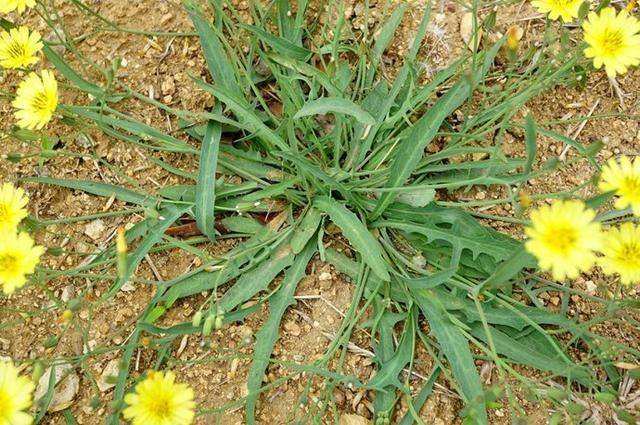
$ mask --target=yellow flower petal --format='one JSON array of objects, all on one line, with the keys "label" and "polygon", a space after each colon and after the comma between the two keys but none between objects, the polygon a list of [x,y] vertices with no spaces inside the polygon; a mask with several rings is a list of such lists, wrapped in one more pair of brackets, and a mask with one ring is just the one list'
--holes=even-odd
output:
[{"label": "yellow flower petal", "polygon": [[52,72],[47,70],[41,72],[41,77],[34,73],[30,73],[19,85],[17,90],[16,97],[12,104],[17,110],[14,114],[18,120],[18,126],[33,130],[40,129],[46,125],[51,119],[57,107],[58,102],[57,83]]},{"label": "yellow flower petal", "polygon": [[632,162],[630,158],[624,155],[620,157],[619,163],[612,158],[603,166],[600,177],[599,188],[602,192],[614,191],[618,197],[614,204],[617,209],[624,209],[630,207],[634,208],[634,214],[640,217],[640,211],[636,212],[639,209],[632,206],[640,206],[640,158],[636,157]]},{"label": "yellow flower petal", "polygon": [[0,186],[0,233],[15,233],[17,226],[28,214],[27,210],[25,208],[28,202],[28,198],[25,193],[21,188],[16,188],[12,183],[5,183]]},{"label": "yellow flower petal", "polygon": [[27,27],[22,26],[17,28],[12,28],[9,32],[3,31],[0,35],[0,66],[11,69],[18,68],[27,67],[34,64],[38,61],[37,53],[42,49],[43,45],[39,32],[30,32]]},{"label": "yellow flower petal", "polygon": [[585,51],[585,56],[593,59],[594,67],[598,69],[604,65],[607,75],[611,77],[626,73],[629,66],[634,66],[640,64],[640,22],[634,17],[629,15],[625,9],[616,14],[615,9],[609,7],[603,9],[598,16],[592,11],[588,16],[588,20],[583,24],[584,40],[589,46]]},{"label": "yellow flower petal", "polygon": [[15,11],[19,14],[23,13],[27,8],[31,8],[36,6],[36,0],[0,0],[0,13],[6,14]]},{"label": "yellow flower petal", "polygon": [[540,13],[548,13],[548,19],[555,20],[561,18],[563,22],[571,22],[574,18],[578,17],[579,8],[582,3],[582,0],[536,0],[531,3]]},{"label": "yellow flower petal", "polygon": [[130,420],[133,425],[187,425],[192,423],[195,415],[195,406],[193,390],[185,384],[175,383],[175,374],[169,371],[165,373],[153,371],[149,373],[147,378],[136,385],[135,392],[125,395],[125,402],[128,406],[123,411],[124,418]]},{"label": "yellow flower petal", "polygon": [[19,376],[17,368],[10,362],[4,361],[0,361],[0,424],[27,425],[31,424],[33,419],[25,410],[29,409],[32,403],[32,394],[35,388],[33,383],[27,377]]},{"label": "yellow flower petal", "polygon": [[603,256],[598,259],[598,263],[606,274],[619,274],[621,278],[622,283],[626,285],[640,283],[640,226],[627,222],[622,224],[619,228],[613,228],[604,233],[602,250]]},{"label": "yellow flower petal", "polygon": [[585,207],[581,201],[555,201],[552,205],[539,208],[531,213],[531,225],[525,230],[529,239],[525,244],[526,249],[538,259],[540,269],[551,272],[554,279],[560,281],[566,278],[572,279],[577,277],[580,272],[587,271],[594,263],[596,259],[595,252],[599,247],[601,242],[600,224],[593,221],[595,213]]},{"label": "yellow flower petal", "polygon": [[33,239],[26,233],[4,232],[0,234],[0,285],[6,295],[11,294],[18,288],[22,287],[26,282],[26,276],[33,273],[37,264],[39,263],[41,255],[44,253],[44,248],[40,246],[34,246]]}]

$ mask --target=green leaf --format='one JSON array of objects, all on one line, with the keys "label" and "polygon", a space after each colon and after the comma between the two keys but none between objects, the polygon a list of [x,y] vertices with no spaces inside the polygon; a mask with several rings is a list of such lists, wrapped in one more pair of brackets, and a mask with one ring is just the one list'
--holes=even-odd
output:
[{"label": "green leaf", "polygon": [[236,73],[220,40],[218,34],[210,24],[204,17],[198,3],[192,0],[187,0],[183,3],[199,35],[199,39],[211,76],[216,84],[227,89],[233,94],[241,96],[242,93],[235,78]]},{"label": "green leaf", "polygon": [[152,207],[158,202],[158,199],[150,195],[139,193],[122,187],[104,183],[82,180],[64,179],[60,179],[48,177],[28,177],[21,179],[21,181],[52,185],[83,191],[98,196],[108,197],[115,196],[115,198],[121,201],[143,206]]},{"label": "green leaf", "polygon": [[478,372],[466,338],[455,324],[448,319],[448,314],[439,300],[438,296],[429,290],[411,290],[418,305],[429,323],[431,329],[448,361],[462,395],[475,415],[478,424],[488,424],[484,403],[484,392]]},{"label": "green leaf", "polygon": [[405,329],[403,330],[402,337],[395,352],[391,358],[384,363],[371,381],[369,381],[368,386],[378,390],[382,390],[386,387],[392,385],[402,389],[402,385],[398,379],[398,376],[407,364],[412,360],[415,342],[415,321],[413,315],[410,313],[404,323]]},{"label": "green leaf", "polygon": [[118,128],[125,131],[140,137],[143,141],[153,143],[153,145],[146,146],[156,150],[162,150],[171,152],[195,154],[199,152],[185,142],[172,136],[166,134],[153,127],[138,121],[116,117],[102,113],[96,113],[94,109],[90,107],[67,105],[60,105],[61,109],[88,119],[104,130],[114,128]]},{"label": "green leaf", "polygon": [[295,257],[289,245],[285,244],[275,251],[270,259],[259,264],[256,268],[244,272],[233,286],[229,288],[222,298],[218,301],[217,306],[219,312],[225,313],[233,309],[248,300],[256,294],[268,288],[269,284],[275,279],[280,272],[292,264]]},{"label": "green leaf", "polygon": [[267,256],[270,248],[268,242],[276,235],[269,229],[264,227],[253,236],[246,240],[230,251],[225,255],[229,260],[221,266],[221,268],[213,272],[203,271],[199,271],[189,274],[183,275],[171,281],[165,282],[168,289],[160,299],[165,301],[167,306],[171,306],[177,299],[185,297],[211,289],[217,285],[222,285],[241,274],[240,268],[256,256],[256,250],[263,247],[267,244]]},{"label": "green leaf", "polygon": [[154,225],[150,227],[147,233],[133,253],[127,255],[127,265],[124,274],[120,276],[103,297],[103,299],[108,299],[114,296],[119,290],[131,277],[144,257],[148,254],[150,249],[163,238],[165,231],[178,219],[192,207],[188,206],[176,207],[175,205],[169,205],[159,212],[159,219]]},{"label": "green leaf", "polygon": [[404,191],[397,196],[397,201],[414,207],[423,207],[427,205],[433,201],[436,193],[435,189],[429,188],[424,189],[418,189],[411,191]]},{"label": "green leaf", "polygon": [[[434,138],[445,119],[465,102],[469,97],[475,84],[484,79],[486,73],[501,44],[497,44],[485,58],[484,65],[472,75],[463,76],[447,93],[437,100],[433,106],[414,124],[400,143],[390,168],[389,177],[385,186],[391,188],[402,186],[409,178],[422,158],[425,148]],[[372,220],[379,217],[396,196],[396,192],[391,191],[383,193],[371,215]]]},{"label": "green leaf", "polygon": [[525,172],[527,173],[531,172],[533,163],[535,159],[537,147],[536,142],[537,133],[536,132],[536,124],[532,115],[528,114],[525,119],[525,142],[527,157],[525,165]]},{"label": "green leaf", "polygon": [[[468,77],[465,77],[455,85],[442,97],[418,120],[404,139],[400,141],[397,153],[392,163],[389,177],[387,181],[386,187],[398,187],[404,184],[418,164],[423,155],[425,147],[432,141],[444,120],[470,96],[472,83]],[[371,216],[375,218],[379,217],[387,206],[397,197],[395,192],[389,191],[382,194]]]},{"label": "green leaf", "polygon": [[313,115],[330,113],[350,115],[357,119],[361,123],[367,125],[374,125],[376,122],[372,116],[358,105],[349,100],[337,97],[325,97],[310,101],[309,101],[294,115],[293,119],[298,119],[302,117]]},{"label": "green leaf", "polygon": [[199,229],[211,240],[215,240],[215,213],[214,209],[215,199],[215,190],[217,161],[221,134],[221,125],[213,121],[209,121],[202,144],[200,158],[198,179],[196,189],[196,194],[194,214]]},{"label": "green leaf", "polygon": [[51,48],[47,44],[43,48],[43,52],[49,61],[57,70],[61,74],[81,91],[88,93],[98,99],[102,99],[113,102],[117,101],[123,98],[123,96],[106,96],[105,90],[94,84],[89,82],[82,77],[74,70]]},{"label": "green leaf", "polygon": [[[564,376],[572,380],[575,380],[584,385],[590,386],[594,384],[590,371],[584,367],[575,365],[556,356],[552,357],[543,352],[536,350],[534,345],[530,344],[528,338],[522,342],[510,337],[505,333],[493,327],[488,327],[490,334],[497,353],[507,357],[517,363],[524,364],[544,371],[548,371],[560,376]],[[489,341],[485,329],[480,323],[475,323],[470,325],[470,333],[477,338],[485,342]]]},{"label": "green leaf", "polygon": [[293,264],[286,272],[282,284],[275,294],[269,300],[269,317],[256,335],[256,341],[252,363],[248,374],[247,383],[248,394],[246,398],[246,418],[248,424],[255,424],[255,410],[259,390],[262,384],[264,374],[274,347],[279,335],[280,322],[287,308],[295,303],[294,295],[298,284],[305,275],[305,270],[307,265],[316,251],[314,242],[309,242],[301,253],[297,255]]},{"label": "green leaf", "polygon": [[[440,369],[437,365],[431,374],[429,378],[420,391],[417,396],[413,399],[412,403],[414,411],[419,412],[429,396],[432,392],[436,380],[440,374]],[[411,425],[415,422],[410,409],[404,416],[399,424],[400,425]]]},{"label": "green leaf", "polygon": [[444,229],[436,224],[428,223],[414,224],[388,220],[374,222],[373,227],[384,227],[397,229],[409,233],[416,233],[424,236],[430,241],[436,240],[445,241],[451,244],[454,252],[461,252],[465,249],[470,250],[475,260],[480,254],[485,254],[490,256],[499,261],[510,257],[513,253],[513,248],[512,244],[498,243],[503,241],[493,239],[490,232],[483,234],[475,234],[455,231],[457,230]]},{"label": "green leaf", "polygon": [[312,77],[333,97],[339,97],[342,92],[335,84],[333,80],[327,76],[327,74],[310,64],[292,59],[292,58],[272,53],[269,53],[267,57],[284,67],[295,71],[305,76]]},{"label": "green leaf", "polygon": [[248,104],[244,98],[236,96],[234,93],[221,86],[213,86],[201,80],[196,80],[197,84],[205,90],[211,93],[233,111],[243,125],[245,129],[251,132],[266,143],[276,147],[283,151],[289,151],[289,147],[281,137],[270,128],[256,115],[255,109]]},{"label": "green leaf", "polygon": [[344,235],[352,245],[360,254],[366,264],[370,267],[374,274],[384,281],[390,281],[390,276],[386,267],[386,263],[383,258],[382,253],[382,249],[377,241],[370,232],[354,213],[350,211],[343,205],[329,197],[321,196],[314,201],[314,206],[320,210],[328,214],[334,224],[341,228]]},{"label": "green leaf", "polygon": [[320,223],[322,217],[320,212],[316,208],[310,207],[292,237],[291,242],[291,247],[294,254],[301,252],[309,240],[315,233]]},{"label": "green leaf", "polygon": [[308,61],[312,53],[312,52],[305,48],[297,45],[284,38],[276,36],[254,25],[239,25],[248,30],[259,38],[260,40],[269,45],[279,54],[304,62]]},{"label": "green leaf", "polygon": [[501,286],[519,273],[524,267],[533,267],[537,264],[535,258],[525,250],[524,245],[522,245],[513,255],[499,265],[492,275],[474,289],[478,293],[483,290],[488,290],[499,287]]},{"label": "green leaf", "polygon": [[376,34],[376,41],[373,50],[373,55],[376,60],[380,59],[382,55],[389,45],[393,37],[396,30],[400,24],[408,6],[407,4],[401,4],[398,5],[389,18],[382,27]]}]

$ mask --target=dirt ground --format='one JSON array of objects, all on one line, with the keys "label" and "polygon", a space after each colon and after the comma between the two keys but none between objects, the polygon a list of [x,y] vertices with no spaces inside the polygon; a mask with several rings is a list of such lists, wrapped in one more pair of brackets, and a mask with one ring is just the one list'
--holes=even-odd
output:
[{"label": "dirt ground", "polygon": [[[121,351],[113,349],[126,343],[135,320],[153,295],[153,288],[139,281],[107,303],[97,302],[112,281],[62,277],[42,285],[30,286],[8,299],[0,299],[0,355],[19,360],[27,358],[78,358],[91,349],[95,354],[85,360],[86,369],[76,370],[80,384],[71,409],[79,424],[95,424],[104,422],[114,392],[101,379],[102,372],[117,364]],[[59,25],[73,38],[84,36],[76,43],[81,52],[101,66],[108,67],[113,59],[123,59],[116,74],[133,89],[169,105],[200,112],[213,104],[211,97],[196,88],[190,76],[207,74],[197,37],[156,37],[120,32],[94,33],[81,12],[66,2],[57,0]],[[29,155],[38,152],[38,147],[8,136],[13,120],[1,120],[0,181],[35,175],[83,179],[121,184],[132,178],[138,188],[152,193],[162,186],[184,182],[149,161],[142,151],[92,130],[89,139],[59,121],[49,127],[49,133],[60,137],[58,149],[74,155],[60,155],[43,162]],[[600,141],[606,145],[597,158],[602,161],[621,153],[637,155],[640,144],[640,69],[618,79],[626,95],[624,109],[603,73],[592,73],[585,90],[558,88],[536,99],[528,105],[538,123],[560,120],[553,128],[586,143]],[[226,405],[246,394],[245,384],[253,341],[267,310],[251,315],[245,323],[226,327],[207,338],[195,334],[175,342],[173,355],[179,360],[171,366],[180,378],[194,388],[199,407],[210,410]],[[306,364],[322,356],[350,303],[353,285],[329,266],[318,261],[297,291],[298,304],[286,313],[274,357],[279,362]],[[42,266],[56,270],[75,267],[89,254],[107,245],[117,227],[144,218],[134,215],[52,226],[35,234],[40,245],[63,248],[58,255],[48,255]],[[90,0],[91,7],[117,25],[147,31],[192,31],[191,23],[178,1]],[[261,423],[284,424],[300,418],[320,400],[324,389],[302,373],[262,395],[257,417]],[[47,220],[123,209],[122,203],[50,186],[27,185],[32,215]],[[429,36],[421,55],[425,68],[435,71],[466,49],[458,28],[464,11],[458,3],[443,1],[435,8]],[[198,265],[198,258],[176,250],[167,254],[152,254],[137,270],[138,279],[172,279]],[[442,378],[420,415],[426,424],[457,424],[461,401]],[[524,43],[532,42],[545,23],[526,3],[498,8],[498,29],[504,30],[516,22],[525,29]],[[568,167],[550,178],[529,182],[530,194],[567,189],[590,178],[594,171],[585,162]],[[339,386],[333,392],[340,414],[352,414],[353,425],[371,419],[372,396]],[[358,330],[343,369],[366,381],[375,370],[368,355],[370,336]],[[423,1],[413,1],[398,36],[385,60],[389,67],[401,62],[421,14]],[[126,111],[147,123],[171,132],[177,124],[157,109],[136,101],[127,101]],[[177,303],[163,319],[162,326],[189,320],[207,296],[200,294]],[[434,364],[425,352],[417,352],[413,382],[418,390]],[[529,414],[527,423],[544,424],[548,417],[547,408],[528,401],[523,396],[518,398]],[[541,136],[538,140],[539,162],[559,155],[564,146]],[[70,324],[60,322],[60,301],[78,297],[82,302]],[[133,378],[152,366],[154,360],[143,346],[136,351]],[[575,281],[578,288],[599,292],[607,285],[603,277],[594,274]],[[634,329],[609,329],[605,332],[628,344],[637,346],[640,337]],[[348,21],[357,31],[364,23],[361,3],[349,2]],[[579,123],[562,123],[576,116],[623,112],[628,116],[589,120],[582,128]],[[584,320],[595,313],[588,301],[573,298],[571,309]],[[163,154],[159,157],[187,171],[196,171],[197,165],[178,155]],[[243,423],[242,405],[217,418],[223,424]],[[291,370],[276,363],[269,368],[266,379],[273,383]],[[491,411],[491,424],[512,423],[506,408]],[[11,93],[22,76],[8,73],[2,79],[0,87]],[[75,91],[62,86],[63,103],[84,103]],[[463,196],[480,200],[504,195],[481,189]],[[33,13],[27,20],[47,38],[52,34]],[[214,254],[228,250],[235,242],[226,239],[207,249]],[[373,2],[370,26],[382,18],[383,6]],[[60,412],[47,415],[42,423],[55,424],[66,423]],[[506,216],[515,214],[507,205],[484,211]],[[9,101],[0,102],[0,113],[7,118],[13,116]],[[505,149],[522,152],[522,143],[512,138]],[[198,423],[217,423],[215,414],[199,417]],[[311,2],[320,19],[329,19],[323,8]],[[15,164],[6,158],[21,153],[25,158]],[[312,402],[301,406],[299,397],[305,393]],[[542,301],[554,307],[554,293]],[[604,423],[611,423],[606,411],[602,411]],[[104,164],[121,168],[123,175]],[[520,232],[507,224],[503,229]],[[51,345],[51,337],[60,339]],[[490,370],[485,377],[491,383]]]}]

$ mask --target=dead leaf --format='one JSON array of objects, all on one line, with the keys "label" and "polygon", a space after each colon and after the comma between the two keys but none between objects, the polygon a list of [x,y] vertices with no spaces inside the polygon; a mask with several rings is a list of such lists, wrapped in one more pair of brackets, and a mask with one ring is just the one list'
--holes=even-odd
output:
[{"label": "dead leaf", "polygon": [[632,370],[640,368],[640,365],[624,362],[618,362],[614,364],[616,365],[615,366],[621,369],[630,370]]},{"label": "dead leaf", "polygon": [[[77,374],[73,370],[73,368],[69,363],[58,365],[55,366],[55,386],[54,393],[48,408],[48,412],[55,412],[63,410],[71,406],[72,402],[78,391],[80,380]],[[39,381],[34,396],[34,400],[39,400],[48,392],[50,376],[53,368],[49,367],[42,376]]]},{"label": "dead leaf", "polygon": [[474,14],[471,12],[466,12],[462,17],[460,23],[460,31],[462,39],[469,49],[474,50],[478,48],[483,35],[482,27],[481,29],[479,26],[475,32],[473,26]]},{"label": "dead leaf", "polygon": [[97,382],[98,387],[101,392],[105,392],[114,387],[115,387],[114,378],[118,376],[119,372],[119,359],[114,359],[109,361],[103,370],[101,375]]},{"label": "dead leaf", "polygon": [[344,414],[340,417],[339,424],[340,425],[369,425],[370,421],[364,417],[358,415],[352,414]]}]

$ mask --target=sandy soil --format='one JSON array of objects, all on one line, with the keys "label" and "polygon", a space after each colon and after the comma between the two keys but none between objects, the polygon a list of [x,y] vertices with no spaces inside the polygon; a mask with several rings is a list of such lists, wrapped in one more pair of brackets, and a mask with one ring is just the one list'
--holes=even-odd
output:
[{"label": "sandy soil", "polygon": [[[94,352],[76,370],[81,385],[70,409],[79,424],[103,423],[113,391],[97,387],[104,370],[117,362],[135,320],[153,294],[153,287],[140,282],[108,302],[97,302],[111,282],[62,277],[23,290],[9,299],[0,299],[0,355],[18,359],[78,358],[88,351]],[[196,89],[189,75],[206,75],[206,69],[196,37],[155,37],[117,32],[93,34],[91,25],[76,8],[59,0],[58,24],[72,37],[86,35],[77,45],[84,55],[105,68],[117,57],[123,60],[117,75],[134,89],[164,103],[194,111],[205,110],[213,101],[208,95]],[[147,153],[90,130],[84,134],[57,121],[48,131],[60,138],[58,149],[74,153],[40,161],[29,154],[37,153],[40,147],[10,137],[11,118],[0,121],[4,142],[0,146],[0,180],[14,180],[23,176],[42,175],[64,178],[77,178],[129,185],[152,193],[163,185],[183,183],[178,178],[149,162]],[[600,140],[606,144],[598,158],[603,161],[617,153],[638,154],[640,128],[638,121],[640,98],[640,70],[636,70],[619,80],[622,88],[628,95],[624,111],[602,72],[591,74],[586,90],[559,88],[538,98],[528,106],[538,122],[570,119],[593,111],[593,115],[622,112],[637,119],[617,117],[588,121],[578,133],[578,123],[559,123],[553,128],[586,143]],[[198,405],[209,410],[221,407],[246,394],[245,382],[255,333],[260,326],[267,310],[251,315],[245,323],[229,326],[206,337],[194,335],[173,342],[171,368],[196,391]],[[353,286],[329,266],[318,261],[297,290],[298,304],[287,312],[274,356],[277,361],[307,364],[322,355],[351,300]],[[48,247],[62,247],[60,255],[48,255],[43,265],[52,269],[72,268],[88,254],[106,245],[117,227],[143,218],[136,214],[122,218],[118,217],[49,227],[36,233],[38,242]],[[192,31],[191,23],[177,1],[128,1],[91,1],[91,7],[116,24],[147,31]],[[307,422],[320,403],[324,390],[302,373],[262,395],[257,417],[263,423],[284,424],[299,419]],[[31,213],[42,220],[121,210],[125,205],[74,191],[28,184]],[[426,69],[437,70],[466,48],[459,33],[461,6],[444,1],[433,17],[430,35],[421,54]],[[197,257],[177,251],[151,255],[136,272],[139,279],[171,279],[198,265]],[[462,403],[443,380],[420,413],[426,424],[456,424]],[[594,170],[584,163],[569,167],[547,179],[529,182],[530,194],[570,188],[590,178]],[[517,21],[526,29],[523,43],[532,42],[544,24],[526,4],[499,8],[498,29],[503,30]],[[373,395],[338,386],[332,393],[340,414],[354,414],[364,422],[371,417]],[[424,2],[415,0],[386,60],[391,74],[408,45]],[[135,117],[171,133],[177,123],[158,110],[140,102],[129,101],[123,107]],[[189,320],[206,296],[202,294],[177,303],[162,321],[163,326]],[[343,370],[365,380],[375,371],[370,359],[355,347],[346,358]],[[241,406],[218,415],[201,416],[197,423],[239,424],[244,420]],[[154,365],[153,351],[143,345],[136,351],[133,378]],[[530,414],[526,423],[546,424],[546,407],[527,401],[523,394],[519,399]],[[543,137],[539,139],[540,162],[559,155],[564,146]],[[76,297],[81,302],[70,324],[60,322],[61,302]],[[637,329],[602,329],[628,344],[638,345]],[[584,320],[597,313],[592,305],[577,297],[570,307]],[[187,157],[163,154],[159,157],[184,170],[194,171],[196,167]],[[425,352],[416,353],[416,372],[428,376],[433,362]],[[361,7],[350,2],[349,23],[358,31],[364,24]],[[268,369],[267,380],[273,382],[292,371],[275,363]],[[591,282],[604,289],[607,282],[597,274],[574,282],[583,290]],[[512,423],[507,409],[492,411],[492,424]],[[3,76],[1,88],[11,92],[21,77],[16,73]],[[369,336],[359,330],[353,337],[353,345],[368,350]],[[235,241],[224,241],[205,248],[213,254],[228,250]],[[72,90],[63,88],[65,104],[85,102]],[[471,195],[477,199],[497,198],[502,193],[479,189]],[[34,14],[27,19],[47,37],[51,33]],[[65,423],[61,413],[48,414],[42,423]],[[384,8],[374,4],[371,25],[382,18]],[[522,140],[507,139],[507,148],[522,152]],[[510,208],[496,207],[487,212],[503,215],[514,215]],[[0,111],[6,118],[12,115],[7,101],[0,103]],[[556,294],[551,293],[543,301],[553,308]],[[6,158],[17,153],[25,157],[15,164]],[[314,6],[321,19],[329,19],[323,8]],[[419,389],[423,379],[414,376],[415,389]],[[300,397],[304,394],[311,402],[300,406]],[[153,336],[142,341],[152,347]],[[502,229],[519,232],[512,225]]]}]

